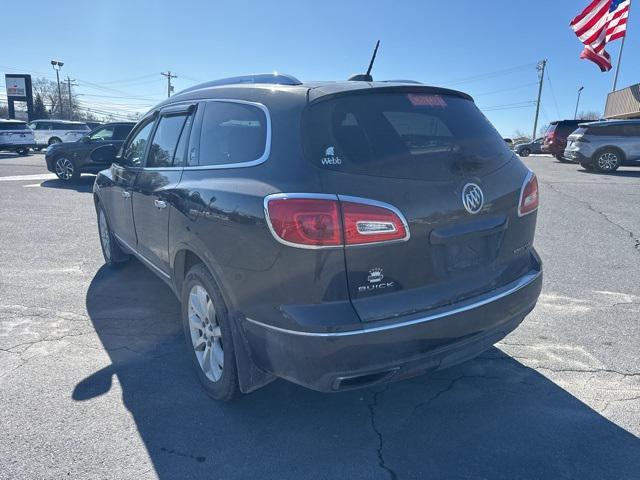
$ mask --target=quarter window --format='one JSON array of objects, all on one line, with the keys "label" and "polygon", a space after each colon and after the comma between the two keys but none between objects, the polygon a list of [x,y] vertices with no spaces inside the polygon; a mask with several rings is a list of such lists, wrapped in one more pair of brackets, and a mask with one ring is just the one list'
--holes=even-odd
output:
[{"label": "quarter window", "polygon": [[124,154],[122,156],[122,162],[126,165],[134,167],[138,167],[142,165],[142,161],[146,147],[154,122],[150,120],[150,122],[141,127],[127,145],[124,150]]},{"label": "quarter window", "polygon": [[199,165],[221,165],[243,163],[258,160],[265,154],[267,138],[267,120],[265,112],[256,106],[229,102],[207,102],[203,115],[200,140]]},{"label": "quarter window", "polygon": [[172,166],[174,156],[180,135],[183,129],[187,115],[172,115],[170,116],[163,116],[160,120],[154,136],[153,142],[150,149],[149,156],[146,167],[153,168],[164,168]]}]

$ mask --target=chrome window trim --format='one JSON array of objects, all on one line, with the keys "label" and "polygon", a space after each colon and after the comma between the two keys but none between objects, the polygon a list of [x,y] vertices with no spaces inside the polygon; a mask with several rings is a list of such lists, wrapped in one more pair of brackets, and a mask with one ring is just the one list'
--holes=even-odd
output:
[{"label": "chrome window trim", "polygon": [[193,99],[169,104],[162,107],[159,111],[161,115],[164,109],[184,104],[194,104],[210,102],[233,103],[248,105],[256,107],[263,111],[265,115],[267,131],[266,130],[265,149],[261,157],[253,161],[216,165],[203,165],[176,167],[160,167],[144,168],[145,171],[159,171],[182,170],[188,171],[193,170],[214,170],[240,168],[245,168],[259,165],[267,161],[271,153],[272,133],[272,125],[270,113],[267,107],[263,103],[234,99],[214,98],[216,99]]},{"label": "chrome window trim", "polygon": [[[517,213],[520,218],[524,217],[528,215],[537,211],[539,204],[539,197],[538,200],[538,206],[534,209],[526,213],[522,214],[520,209],[522,202],[525,188],[528,183],[534,176],[533,171],[529,170],[527,175],[524,180],[521,187],[520,192],[517,208]],[[538,187],[538,197],[539,195],[539,185]]]},{"label": "chrome window trim", "polygon": [[137,257],[144,263],[159,273],[168,280],[172,277],[168,274],[163,270],[157,266],[147,258],[134,248],[131,246],[119,236],[115,233],[112,232],[114,236],[117,240],[121,243],[133,254]]},{"label": "chrome window trim", "polygon": [[365,326],[360,330],[353,330],[341,332],[309,332],[287,329],[263,323],[247,317],[246,321],[263,328],[279,332],[296,336],[317,337],[327,337],[332,338],[367,334],[381,332],[415,325],[467,312],[486,305],[511,295],[533,283],[542,275],[542,270],[539,271],[532,271],[517,280],[506,286],[499,293],[486,297],[481,300],[458,307],[442,312],[402,322],[375,327],[369,327]]}]

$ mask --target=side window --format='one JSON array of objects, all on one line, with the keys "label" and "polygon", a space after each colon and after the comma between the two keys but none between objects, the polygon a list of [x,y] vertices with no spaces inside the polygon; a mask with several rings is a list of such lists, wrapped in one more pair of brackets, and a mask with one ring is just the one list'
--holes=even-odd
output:
[{"label": "side window", "polygon": [[182,166],[186,165],[186,150],[188,146],[190,136],[190,132],[192,124],[194,120],[194,115],[192,114],[187,117],[187,118],[182,130],[178,144],[175,153],[173,162],[173,166]]},{"label": "side window", "polygon": [[121,141],[125,140],[127,136],[132,129],[132,126],[128,125],[116,125],[115,127],[114,134],[112,138],[112,140],[117,140]]},{"label": "side window", "polygon": [[143,156],[145,152],[147,143],[155,121],[150,121],[139,129],[123,150],[122,163],[128,166],[139,167],[142,165]]},{"label": "side window", "polygon": [[90,136],[91,140],[98,141],[105,141],[113,139],[114,129],[113,125],[108,127],[104,127],[100,129],[95,132]]},{"label": "side window", "polygon": [[173,159],[180,135],[183,129],[187,114],[178,115],[162,116],[159,121],[157,129],[156,129],[146,165],[149,168],[162,168],[171,167],[173,163]]},{"label": "side window", "polygon": [[636,137],[640,136],[640,126],[639,124],[635,124],[633,125],[625,125],[624,128],[624,136],[631,137]]},{"label": "side window", "polygon": [[265,154],[267,138],[267,120],[265,112],[256,106],[229,102],[207,102],[205,108],[202,120],[199,155],[199,165],[219,165],[251,162],[259,159]]},{"label": "side window", "polygon": [[51,128],[51,124],[47,122],[41,122],[37,124],[36,125],[36,130],[50,130]]}]

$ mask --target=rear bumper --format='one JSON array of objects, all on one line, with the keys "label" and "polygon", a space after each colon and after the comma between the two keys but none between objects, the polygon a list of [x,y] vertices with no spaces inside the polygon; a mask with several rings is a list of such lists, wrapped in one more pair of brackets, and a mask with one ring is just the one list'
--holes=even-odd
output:
[{"label": "rear bumper", "polygon": [[359,329],[332,333],[287,330],[250,319],[243,321],[244,331],[253,359],[257,366],[275,375],[315,390],[328,392],[366,386],[380,382],[405,378],[448,367],[472,358],[486,350],[516,328],[536,304],[542,285],[542,267],[536,256],[536,267],[518,280],[486,294],[448,307],[432,311],[427,315],[406,317],[389,322],[368,323]]},{"label": "rear bumper", "polygon": [[581,153],[577,151],[569,150],[564,150],[563,156],[566,160],[577,163],[591,163],[591,158],[586,156]]}]

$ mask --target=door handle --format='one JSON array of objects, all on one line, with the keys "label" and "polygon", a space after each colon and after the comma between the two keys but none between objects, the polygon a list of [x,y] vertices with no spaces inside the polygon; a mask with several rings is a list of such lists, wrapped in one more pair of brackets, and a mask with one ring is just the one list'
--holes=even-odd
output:
[{"label": "door handle", "polygon": [[163,209],[167,207],[167,203],[164,201],[155,199],[154,202],[155,206],[159,209]]},{"label": "door handle", "polygon": [[131,197],[131,193],[129,191],[123,190],[121,194],[124,199],[127,199]]}]

